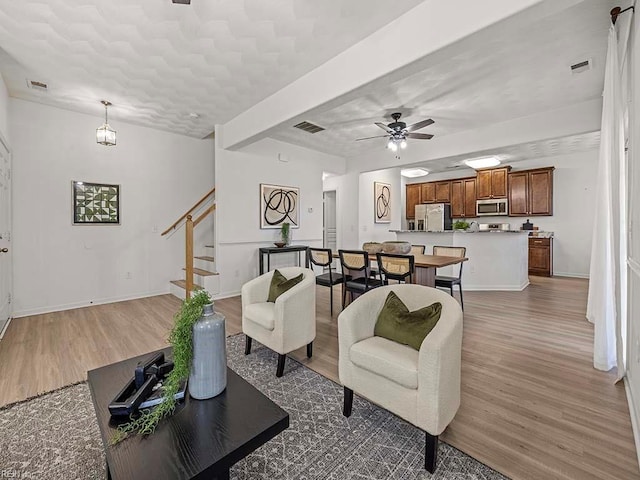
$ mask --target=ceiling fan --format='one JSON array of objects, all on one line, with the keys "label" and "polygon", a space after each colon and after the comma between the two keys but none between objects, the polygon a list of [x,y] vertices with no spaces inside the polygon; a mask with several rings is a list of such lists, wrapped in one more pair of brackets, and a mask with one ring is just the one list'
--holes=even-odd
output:
[{"label": "ceiling fan", "polygon": [[406,149],[406,139],[408,138],[428,140],[432,138],[433,134],[418,133],[414,133],[415,131],[425,127],[434,123],[433,119],[428,119],[421,121],[409,126],[404,122],[400,121],[401,113],[390,114],[394,121],[388,124],[377,122],[374,124],[388,132],[384,135],[355,139],[358,141],[385,137],[389,139],[386,147],[396,152],[398,148]]}]

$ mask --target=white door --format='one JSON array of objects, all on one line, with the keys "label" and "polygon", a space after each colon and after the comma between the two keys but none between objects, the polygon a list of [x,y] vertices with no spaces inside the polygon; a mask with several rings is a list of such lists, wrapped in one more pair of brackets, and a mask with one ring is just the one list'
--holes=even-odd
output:
[{"label": "white door", "polygon": [[323,221],[324,225],[324,248],[329,248],[335,252],[337,247],[336,197],[336,191],[327,191],[323,193],[324,203],[324,217]]},{"label": "white door", "polygon": [[0,135],[0,338],[2,338],[10,317],[11,311],[10,305],[11,299],[12,278],[11,245],[11,153]]}]

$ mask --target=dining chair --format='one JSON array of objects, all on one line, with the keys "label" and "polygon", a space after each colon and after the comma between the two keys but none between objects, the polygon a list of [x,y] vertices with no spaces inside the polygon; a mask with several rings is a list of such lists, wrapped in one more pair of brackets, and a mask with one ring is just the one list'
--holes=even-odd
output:
[{"label": "dining chair", "polygon": [[333,260],[333,254],[331,249],[317,248],[308,248],[307,253],[307,257],[309,264],[315,265],[327,269],[327,272],[316,276],[316,284],[330,288],[330,311],[332,317],[333,315],[333,286],[344,283],[345,276],[342,273],[334,271],[332,266]]},{"label": "dining chair", "polygon": [[377,253],[377,264],[381,275],[381,279],[384,285],[389,285],[389,280],[393,280],[406,283],[413,283],[412,281],[415,270],[414,256],[412,255],[393,254],[383,253]]},{"label": "dining chair", "polygon": [[358,294],[362,294],[374,288],[381,286],[382,282],[380,279],[371,277],[371,272],[370,261],[368,252],[361,250],[338,250],[343,275],[347,276],[346,280],[343,284],[342,301],[342,308],[344,309],[346,302],[346,295],[348,291],[350,295],[350,301],[353,301],[354,293]]},{"label": "dining chair", "polygon": [[410,254],[413,255],[424,255],[426,247],[424,246],[426,245],[412,245],[411,248]]},{"label": "dining chair", "polygon": [[[459,287],[461,307],[464,311],[463,294],[461,283],[463,264],[461,261],[459,271],[457,277],[435,275],[435,287],[449,288],[451,296],[454,296],[453,288],[456,283]],[[466,247],[435,246],[433,248],[433,255],[454,257],[457,258],[464,258],[466,254]]]}]

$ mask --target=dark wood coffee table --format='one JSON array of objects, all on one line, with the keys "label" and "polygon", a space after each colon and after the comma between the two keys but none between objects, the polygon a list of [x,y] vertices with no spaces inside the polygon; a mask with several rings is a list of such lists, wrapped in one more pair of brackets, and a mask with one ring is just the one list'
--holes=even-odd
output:
[{"label": "dark wood coffee table", "polygon": [[[182,405],[178,406],[174,415],[162,421],[152,435],[146,437],[136,436],[127,439],[115,446],[109,446],[110,439],[114,432],[115,424],[110,423],[109,403],[131,377],[138,361],[152,354],[141,356],[89,371],[88,380],[99,426],[106,451],[107,467],[107,477],[114,479],[228,479],[231,466],[289,427],[289,415],[254,387],[228,368],[228,386],[223,393],[209,400],[195,400],[187,398]],[[163,350],[167,358],[171,358],[171,348]]]}]

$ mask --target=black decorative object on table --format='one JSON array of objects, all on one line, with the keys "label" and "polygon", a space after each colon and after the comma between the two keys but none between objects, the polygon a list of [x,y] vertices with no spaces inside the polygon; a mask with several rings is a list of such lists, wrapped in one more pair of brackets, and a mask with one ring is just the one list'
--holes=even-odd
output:
[{"label": "black decorative object on table", "polygon": [[134,376],[124,386],[108,406],[109,411],[112,416],[121,416],[128,417],[136,412],[141,405],[152,393],[157,384],[162,381],[167,374],[173,369],[173,362],[165,362],[165,358],[163,352],[159,352],[138,363],[134,370]]}]

